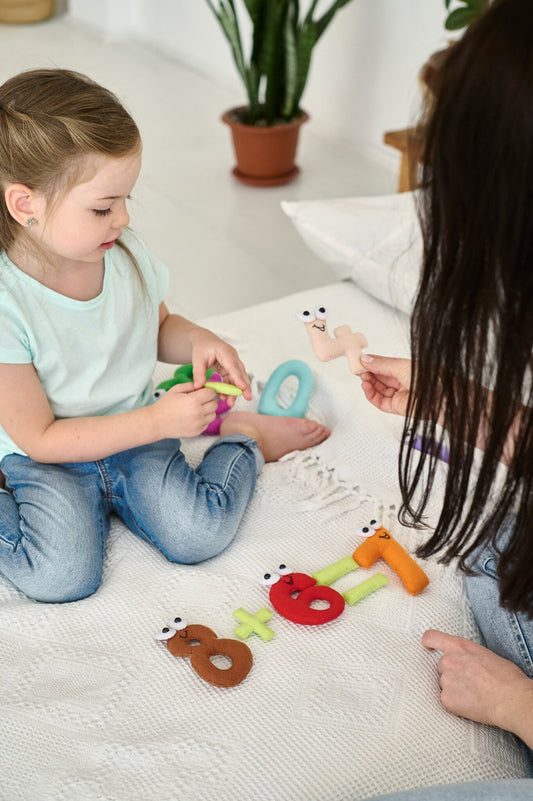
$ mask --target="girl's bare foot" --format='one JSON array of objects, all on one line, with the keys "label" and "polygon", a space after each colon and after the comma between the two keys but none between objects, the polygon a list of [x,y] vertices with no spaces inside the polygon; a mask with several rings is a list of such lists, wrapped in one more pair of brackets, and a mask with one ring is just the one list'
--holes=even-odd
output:
[{"label": "girl's bare foot", "polygon": [[329,437],[330,431],[324,426],[316,421],[299,418],[271,416],[249,412],[233,411],[224,417],[220,430],[221,435],[241,433],[251,437],[258,442],[266,462],[275,461],[291,451],[298,450],[303,450],[316,445]]}]

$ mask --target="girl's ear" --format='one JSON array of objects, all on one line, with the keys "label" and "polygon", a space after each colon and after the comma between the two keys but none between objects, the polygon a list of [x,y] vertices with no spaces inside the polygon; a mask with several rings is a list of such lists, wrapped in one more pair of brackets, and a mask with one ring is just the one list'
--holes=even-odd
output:
[{"label": "girl's ear", "polygon": [[10,184],[6,189],[4,195],[7,208],[11,216],[25,228],[29,219],[38,216],[38,207],[39,205],[36,193],[23,184]]}]

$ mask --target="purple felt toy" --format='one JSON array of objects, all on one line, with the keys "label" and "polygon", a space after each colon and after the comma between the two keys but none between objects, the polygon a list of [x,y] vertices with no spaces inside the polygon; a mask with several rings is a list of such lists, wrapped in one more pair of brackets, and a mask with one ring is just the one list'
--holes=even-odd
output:
[{"label": "purple felt toy", "polygon": [[[215,419],[210,423],[204,431],[203,434],[208,435],[218,435],[223,417],[229,410],[231,408],[227,401],[219,398]],[[211,381],[222,382],[222,377],[217,373],[212,373],[209,379]]]}]

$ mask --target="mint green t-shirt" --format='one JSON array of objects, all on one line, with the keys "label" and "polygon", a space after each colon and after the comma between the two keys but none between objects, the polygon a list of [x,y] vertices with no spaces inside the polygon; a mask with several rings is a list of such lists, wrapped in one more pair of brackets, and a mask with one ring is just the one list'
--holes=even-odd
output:
[{"label": "mint green t-shirt", "polygon": [[[152,376],[157,358],[159,307],[165,296],[168,283],[168,271],[162,263],[150,256],[144,246],[129,232],[124,232],[123,240],[135,257],[144,277],[144,288],[128,255],[117,245],[105,254],[105,268],[102,292],[88,302],[68,298],[44,286],[17,268],[4,252],[0,252],[0,363],[20,364],[32,362],[56,418],[108,415],[124,412],[147,405],[153,401]],[[24,453],[0,426],[0,460],[9,453]]]}]

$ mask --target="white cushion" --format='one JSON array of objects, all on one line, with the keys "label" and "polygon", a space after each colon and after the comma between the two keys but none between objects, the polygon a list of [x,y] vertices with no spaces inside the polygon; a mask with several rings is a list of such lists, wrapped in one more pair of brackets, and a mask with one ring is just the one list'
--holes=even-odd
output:
[{"label": "white cushion", "polygon": [[282,209],[292,220],[303,239],[316,254],[332,265],[341,279],[350,279],[370,294],[391,306],[409,314],[417,291],[422,254],[422,240],[414,202],[416,192],[407,192],[388,196],[331,199],[295,202],[282,202]]}]

